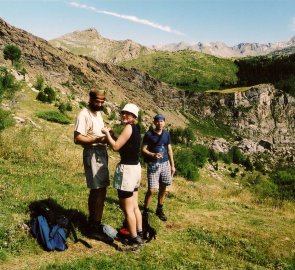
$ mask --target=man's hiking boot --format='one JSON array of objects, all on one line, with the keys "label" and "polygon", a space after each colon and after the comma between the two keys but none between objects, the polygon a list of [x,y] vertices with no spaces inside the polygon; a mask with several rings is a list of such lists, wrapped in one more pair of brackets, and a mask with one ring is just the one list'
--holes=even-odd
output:
[{"label": "man's hiking boot", "polygon": [[156,214],[159,218],[159,219],[163,221],[167,221],[167,217],[164,213],[164,212],[162,208],[157,208],[156,213]]},{"label": "man's hiking boot", "polygon": [[107,243],[112,243],[114,239],[106,234],[104,231],[103,226],[103,224],[95,225],[97,224],[91,224],[89,227],[88,236],[93,239],[101,241]]}]

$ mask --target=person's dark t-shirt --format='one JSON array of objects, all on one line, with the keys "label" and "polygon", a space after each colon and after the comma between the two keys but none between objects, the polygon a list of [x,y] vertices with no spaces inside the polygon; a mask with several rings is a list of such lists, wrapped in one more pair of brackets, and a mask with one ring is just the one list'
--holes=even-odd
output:
[{"label": "person's dark t-shirt", "polygon": [[140,131],[140,126],[137,124],[131,124],[132,129],[132,133],[130,138],[129,139],[119,151],[119,152],[121,159],[120,163],[122,164],[131,165],[136,165],[139,163],[140,147],[141,140]]},{"label": "person's dark t-shirt", "polygon": [[[163,152],[163,155],[162,162],[168,161],[169,160],[168,151],[168,147],[167,149],[168,144],[171,144],[171,140],[169,131],[165,130],[162,131],[162,134],[158,134],[153,130],[151,131],[147,131],[143,139],[143,145],[147,145],[147,150],[151,152],[156,153]],[[158,159],[154,158],[156,159],[151,158],[151,161],[155,161]]]}]

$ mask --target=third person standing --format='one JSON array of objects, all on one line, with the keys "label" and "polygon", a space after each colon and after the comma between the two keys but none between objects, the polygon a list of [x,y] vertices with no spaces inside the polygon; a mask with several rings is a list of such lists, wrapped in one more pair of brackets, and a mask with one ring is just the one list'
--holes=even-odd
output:
[{"label": "third person standing", "polygon": [[172,148],[171,143],[170,134],[168,130],[164,130],[165,124],[165,117],[161,114],[157,114],[154,118],[153,125],[154,123],[155,128],[151,130],[147,131],[143,139],[142,151],[145,157],[145,161],[147,162],[148,189],[145,198],[144,209],[143,214],[143,218],[147,218],[150,204],[151,203],[153,194],[158,190],[158,202],[156,211],[156,215],[163,221],[167,221],[167,217],[164,212],[163,207],[164,200],[167,186],[172,185],[172,178],[175,172],[175,168]]}]

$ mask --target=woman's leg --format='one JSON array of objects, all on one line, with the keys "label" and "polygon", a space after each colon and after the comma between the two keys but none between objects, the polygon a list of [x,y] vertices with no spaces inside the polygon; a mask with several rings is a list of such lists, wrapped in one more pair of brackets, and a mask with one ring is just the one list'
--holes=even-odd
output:
[{"label": "woman's leg", "polygon": [[133,195],[132,198],[133,196],[134,208],[134,212],[136,219],[136,228],[138,232],[141,231],[142,231],[142,217],[138,204],[138,191],[134,191]]},{"label": "woman's leg", "polygon": [[132,195],[131,197],[125,198],[119,198],[121,207],[125,215],[125,218],[127,222],[128,231],[129,231],[131,237],[135,237],[137,234],[137,226],[136,224],[137,222],[134,209],[134,199]]}]

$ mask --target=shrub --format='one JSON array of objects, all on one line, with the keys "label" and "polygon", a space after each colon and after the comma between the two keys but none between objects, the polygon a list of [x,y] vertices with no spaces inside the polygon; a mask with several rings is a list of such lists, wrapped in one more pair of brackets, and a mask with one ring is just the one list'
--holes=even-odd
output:
[{"label": "shrub", "polygon": [[45,111],[41,112],[38,112],[37,115],[40,118],[44,119],[48,121],[64,124],[70,124],[71,122],[71,121],[68,117],[63,114],[59,112],[53,111]]},{"label": "shrub", "polygon": [[36,99],[41,101],[45,103],[45,102],[50,103],[54,103],[52,102],[56,100],[56,94],[53,88],[52,88],[48,86],[46,86],[44,90],[39,92],[36,98]]},{"label": "shrub", "polygon": [[209,151],[208,150],[205,146],[198,144],[196,145],[194,145],[192,149],[195,163],[199,168],[202,168],[204,166],[208,159],[209,155]]},{"label": "shrub", "polygon": [[171,129],[170,132],[171,139],[174,145],[175,144],[187,144],[187,145],[195,141],[195,137],[194,134],[193,129],[188,127],[189,128],[179,128]]},{"label": "shrub", "polygon": [[4,97],[10,98],[13,97],[14,93],[18,90],[20,86],[18,82],[16,81],[14,76],[9,73],[8,72],[6,68],[2,68],[1,66],[0,71],[0,100]]},{"label": "shrub", "polygon": [[73,109],[73,108],[70,102],[67,102],[66,105],[66,111],[72,111]]},{"label": "shrub", "polygon": [[34,86],[37,90],[42,91],[44,89],[45,83],[44,79],[41,75],[39,76],[38,76],[34,85]]},{"label": "shrub", "polygon": [[240,149],[236,146],[233,146],[230,151],[230,153],[232,156],[233,163],[238,164],[243,164],[246,158],[245,157],[242,153]]},{"label": "shrub", "polygon": [[20,60],[21,54],[21,49],[17,46],[14,44],[7,44],[4,48],[3,53],[4,55],[4,59],[7,60],[7,59],[11,60],[12,64]]},{"label": "shrub", "polygon": [[187,148],[185,149],[180,149],[177,151],[175,151],[175,155],[174,156],[175,162],[176,172],[187,179],[194,181],[198,179],[199,177],[199,172],[198,168],[195,163],[195,158],[192,150]]},{"label": "shrub", "polygon": [[79,102],[79,106],[82,110],[82,108],[87,107],[87,103],[85,101],[81,101]]},{"label": "shrub", "polygon": [[14,124],[14,120],[11,115],[11,113],[0,108],[0,132],[7,128],[8,127],[12,126]]},{"label": "shrub", "polygon": [[282,201],[284,199],[295,199],[295,169],[293,168],[288,168],[284,169],[284,168],[276,171],[272,173],[271,178],[272,179],[274,183],[278,185]]},{"label": "shrub", "polygon": [[60,103],[58,107],[59,110],[63,115],[66,111],[66,104],[62,102],[63,103]]},{"label": "shrub", "polygon": [[60,112],[64,114],[66,111],[72,111],[72,106],[69,102],[67,103],[61,102],[60,104],[59,102],[58,108]]},{"label": "shrub", "polygon": [[248,175],[243,181],[244,185],[248,186],[259,198],[259,200],[263,200],[268,198],[272,198],[277,199],[278,197],[278,186],[268,177],[259,173],[255,174]]}]

